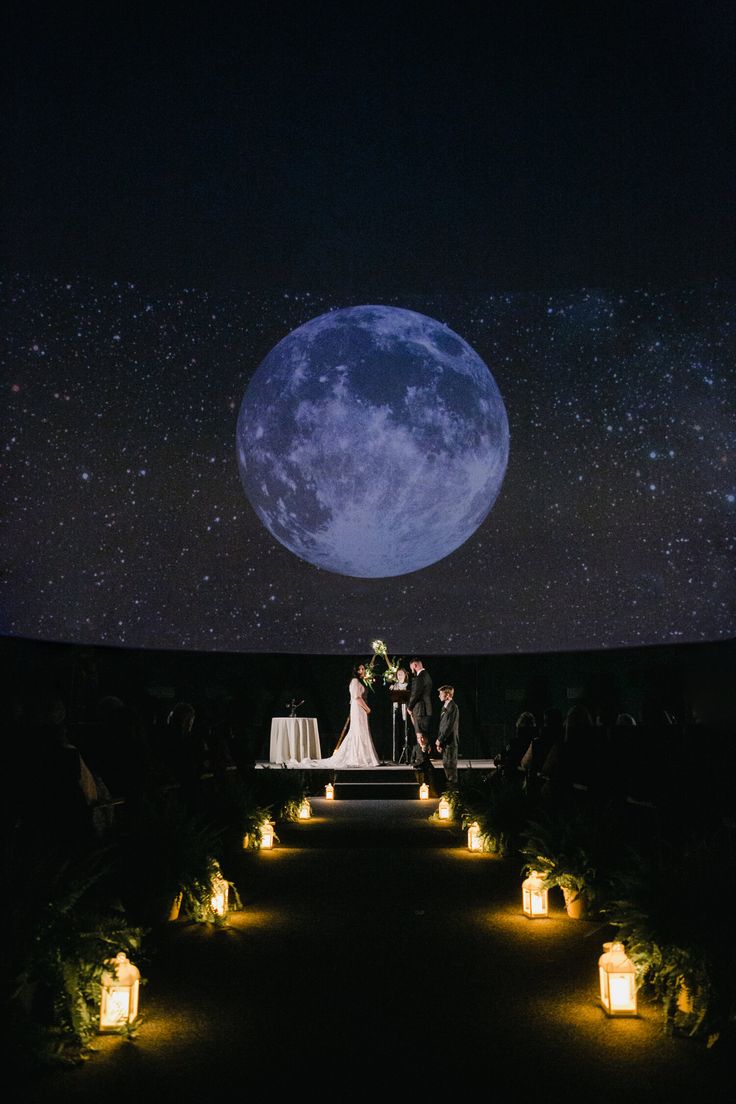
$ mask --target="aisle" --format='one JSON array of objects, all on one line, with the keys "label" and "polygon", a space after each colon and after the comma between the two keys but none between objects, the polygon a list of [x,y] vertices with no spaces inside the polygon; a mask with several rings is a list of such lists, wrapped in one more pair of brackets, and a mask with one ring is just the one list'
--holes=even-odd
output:
[{"label": "aisle", "polygon": [[460,1093],[472,1071],[480,1071],[489,1093],[508,1086],[511,1099],[628,1101],[697,1099],[700,1104],[724,1100],[719,1088],[727,1057],[688,1041],[663,1038],[658,1010],[645,1006],[640,1020],[607,1021],[596,1003],[596,963],[608,931],[588,922],[573,922],[557,907],[551,920],[530,922],[520,915],[517,865],[467,851],[457,828],[430,823],[427,802],[331,802],[315,799],[313,821],[280,826],[281,843],[273,852],[243,853],[235,878],[245,906],[222,930],[183,924],[169,925],[149,967],[141,1001],[146,1022],[135,1044],[107,1037],[86,1067],[54,1076],[21,1092],[17,1099],[112,1104],[125,1100],[216,1101],[220,1094],[250,1096],[256,1085],[335,1095],[410,1079],[421,1094],[448,1084]]}]

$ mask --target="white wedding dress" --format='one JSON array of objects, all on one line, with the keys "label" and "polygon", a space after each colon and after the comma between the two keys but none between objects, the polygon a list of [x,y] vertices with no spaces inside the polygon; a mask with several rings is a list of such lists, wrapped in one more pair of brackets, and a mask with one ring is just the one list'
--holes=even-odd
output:
[{"label": "white wedding dress", "polygon": [[380,764],[369,732],[368,715],[360,703],[365,693],[365,687],[359,679],[353,678],[350,683],[350,711],[349,728],[342,742],[333,754],[327,758],[311,760],[309,765],[314,768],[329,768],[338,769],[356,767],[372,767]]}]

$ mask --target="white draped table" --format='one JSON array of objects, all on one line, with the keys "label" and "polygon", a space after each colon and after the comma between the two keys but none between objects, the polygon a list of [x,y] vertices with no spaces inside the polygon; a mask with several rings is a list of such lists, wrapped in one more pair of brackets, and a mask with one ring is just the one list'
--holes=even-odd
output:
[{"label": "white draped table", "polygon": [[274,717],[271,722],[270,745],[270,763],[282,763],[321,758],[320,743],[316,718],[304,717]]}]

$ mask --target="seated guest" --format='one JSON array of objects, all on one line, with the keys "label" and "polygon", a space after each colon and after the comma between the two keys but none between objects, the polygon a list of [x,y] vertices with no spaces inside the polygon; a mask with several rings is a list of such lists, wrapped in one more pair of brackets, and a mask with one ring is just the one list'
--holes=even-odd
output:
[{"label": "seated guest", "polygon": [[439,796],[437,781],[437,771],[431,759],[430,749],[427,737],[423,732],[417,732],[417,741],[412,747],[410,758],[410,765],[414,768],[416,778],[418,783],[426,782],[429,788],[429,793],[431,797]]},{"label": "seated guest", "polygon": [[67,716],[64,700],[59,694],[40,692],[29,709],[29,722],[24,741],[26,764],[24,773],[32,784],[33,800],[23,813],[26,829],[39,840],[68,847],[72,850],[85,849],[98,843],[107,826],[96,810],[110,796],[101,780],[96,777],[77,747],[70,741],[66,722]]},{"label": "seated guest", "polygon": [[565,719],[562,737],[551,746],[541,771],[545,781],[542,793],[556,793],[569,789],[573,783],[587,777],[589,770],[589,759],[592,749],[592,739],[595,729],[593,719],[587,707],[579,703],[569,709]]},{"label": "seated guest", "polygon": [[498,759],[497,764],[503,773],[510,777],[516,776],[525,754],[530,747],[537,730],[536,719],[530,711],[523,711],[516,720],[514,733]]}]

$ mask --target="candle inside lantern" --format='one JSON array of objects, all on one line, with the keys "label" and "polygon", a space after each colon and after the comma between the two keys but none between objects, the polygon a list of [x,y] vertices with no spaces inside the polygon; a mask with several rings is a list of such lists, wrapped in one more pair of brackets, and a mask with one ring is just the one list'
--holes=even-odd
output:
[{"label": "candle inside lantern", "polygon": [[212,875],[211,886],[211,894],[210,903],[212,911],[216,916],[225,917],[228,908],[229,886],[218,867]]},{"label": "candle inside lantern", "polygon": [[261,825],[261,849],[272,849],[274,845],[275,834],[274,831],[274,824],[269,820],[264,820]]},{"label": "candle inside lantern", "polygon": [[138,968],[130,962],[124,952],[119,952],[114,959],[108,961],[108,969],[103,970],[100,981],[101,987],[100,1022],[99,1028],[100,1032],[118,1030],[127,1023],[135,1022],[138,1014],[140,975]]},{"label": "candle inside lantern", "polygon": [[330,800],[334,800],[334,786],[331,782],[326,785],[325,790],[325,798]]},{"label": "candle inside lantern", "polygon": [[603,944],[604,952],[599,959],[600,998],[603,1009],[610,1016],[637,1016],[637,1001],[635,967],[626,954],[623,943],[615,941]]},{"label": "candle inside lantern", "polygon": [[298,818],[302,820],[310,819],[311,815],[311,805],[307,798],[304,798],[299,807],[298,814]]},{"label": "candle inside lantern", "polygon": [[522,884],[522,898],[523,914],[531,918],[548,917],[548,892],[541,877],[536,871],[532,871]]},{"label": "candle inside lantern", "polygon": [[443,796],[439,801],[438,810],[438,817],[442,820],[449,820],[451,811],[450,804],[447,798]]},{"label": "candle inside lantern", "polygon": [[474,852],[478,852],[482,850],[482,839],[480,827],[477,821],[473,821],[468,828],[468,849]]},{"label": "candle inside lantern", "polygon": [[429,788],[427,783],[421,783],[419,790],[419,796],[421,800],[427,800],[429,797]]}]

